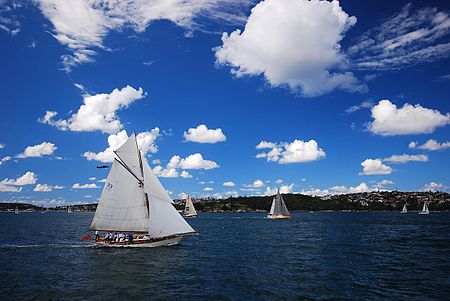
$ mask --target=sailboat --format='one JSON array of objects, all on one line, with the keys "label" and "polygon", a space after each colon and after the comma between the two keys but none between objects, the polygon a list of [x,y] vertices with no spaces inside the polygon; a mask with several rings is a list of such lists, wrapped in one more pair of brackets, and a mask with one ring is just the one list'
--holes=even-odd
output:
[{"label": "sailboat", "polygon": [[68,207],[67,209],[67,213],[72,213],[73,212],[71,207]]},{"label": "sailboat", "polygon": [[273,200],[270,211],[267,217],[270,219],[280,219],[291,218],[291,216],[280,193],[279,188],[277,192],[277,193]]},{"label": "sailboat", "polygon": [[420,214],[429,214],[429,210],[427,205],[427,201],[426,203],[425,201],[422,209],[423,210],[418,213]]},{"label": "sailboat", "polygon": [[185,217],[193,217],[197,216],[197,212],[193,204],[192,200],[190,196],[189,195],[187,199],[186,199],[184,211],[183,213]]},{"label": "sailboat", "polygon": [[133,133],[124,144],[115,151],[115,157],[104,187],[91,225],[90,230],[101,232],[118,233],[122,239],[113,241],[109,235],[103,238],[96,234],[95,244],[116,247],[146,247],[169,246],[178,244],[184,236],[194,235],[195,231],[176,210],[169,195],[151,169],[147,161],[138,148],[135,132]]},{"label": "sailboat", "polygon": [[15,214],[19,214],[19,210],[17,206],[15,208]]},{"label": "sailboat", "polygon": [[405,203],[400,213],[402,214],[406,214],[407,212],[407,206]]}]

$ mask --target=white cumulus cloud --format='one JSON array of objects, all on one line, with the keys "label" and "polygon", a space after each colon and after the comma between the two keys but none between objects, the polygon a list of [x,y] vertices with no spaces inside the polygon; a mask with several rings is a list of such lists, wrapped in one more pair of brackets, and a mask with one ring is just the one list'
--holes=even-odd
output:
[{"label": "white cumulus cloud", "polygon": [[[298,193],[302,194],[314,196],[336,195],[354,193],[360,193],[374,191],[378,190],[382,187],[379,185],[377,185],[370,187],[364,182],[361,182],[359,185],[355,186],[336,185],[326,189],[315,188],[303,189]],[[390,184],[387,181],[386,184]]]},{"label": "white cumulus cloud", "polygon": [[[126,142],[128,138],[127,131],[123,130],[116,134],[109,135],[108,139],[108,147],[103,151],[97,153],[93,152],[86,152],[82,155],[88,160],[94,160],[106,163],[113,161],[115,156],[113,152]],[[138,133],[136,137],[138,146],[145,156],[148,152],[155,153],[159,150],[158,149],[155,142],[161,131],[157,127],[149,131]]]},{"label": "white cumulus cloud", "polygon": [[187,142],[188,141],[200,143],[214,143],[226,141],[226,137],[223,133],[221,128],[213,129],[208,129],[206,125],[202,124],[201,124],[195,128],[189,128],[187,132],[183,132],[185,133],[183,135]]},{"label": "white cumulus cloud", "polygon": [[279,187],[270,188],[272,187],[266,187],[266,192],[265,190],[264,195],[269,196],[275,195],[279,188],[280,193],[282,194],[293,193],[294,184],[291,184],[287,185],[282,185],[282,186],[278,188]]},{"label": "white cumulus cloud", "polygon": [[362,174],[365,175],[376,175],[387,174],[391,174],[393,170],[391,167],[384,164],[382,162],[380,159],[367,159],[361,163],[362,168],[363,166],[363,170]]},{"label": "white cumulus cloud", "polygon": [[439,111],[425,108],[418,104],[414,106],[407,103],[398,109],[396,105],[387,100],[382,100],[371,109],[373,121],[369,123],[368,128],[372,133],[384,136],[386,136],[420,134],[428,134],[433,132],[436,128],[444,126],[450,123],[450,113],[442,114]]},{"label": "white cumulus cloud", "polygon": [[262,141],[255,147],[258,149],[271,148],[270,152],[264,152],[257,154],[256,158],[266,158],[267,161],[272,162],[277,162],[281,164],[298,163],[309,162],[318,160],[324,158],[326,154],[323,149],[319,148],[317,143],[314,139],[307,142],[300,140],[295,139],[292,143],[282,142],[277,144],[277,143]]},{"label": "white cumulus cloud", "polygon": [[[262,188],[265,184],[264,183],[261,179],[258,179],[254,181],[252,182],[254,183],[246,185],[244,184],[243,186],[248,188],[258,189]],[[248,191],[252,191],[253,190],[249,189]],[[246,189],[241,189],[244,190]]]},{"label": "white cumulus cloud", "polygon": [[231,181],[226,181],[228,182],[224,182],[223,185],[223,186],[230,187],[234,187],[235,185],[235,183]]},{"label": "white cumulus cloud", "polygon": [[94,183],[82,184],[76,183],[72,185],[72,188],[75,189],[91,189],[100,188]]},{"label": "white cumulus cloud", "polygon": [[306,96],[314,96],[324,94],[335,89],[340,89],[350,91],[363,91],[367,88],[359,82],[351,72],[346,71],[347,62],[340,50],[340,43],[346,31],[356,23],[356,18],[343,11],[338,1],[298,0],[265,0],[256,5],[252,10],[243,31],[237,29],[230,34],[224,33],[222,37],[222,45],[215,49],[218,64],[231,66],[233,74],[239,77],[246,75],[254,76],[263,75],[271,86],[287,86],[295,92],[299,91]]},{"label": "white cumulus cloud", "polygon": [[37,177],[35,173],[33,172],[29,172],[30,171],[27,172],[21,176],[15,179],[9,179],[7,178],[3,180],[0,182],[1,184],[17,186],[21,186],[35,184],[37,180]]},{"label": "white cumulus cloud", "polygon": [[383,161],[384,161],[396,164],[406,163],[411,161],[418,162],[427,162],[428,160],[428,156],[422,154],[418,155],[411,155],[404,154],[400,155],[393,155],[389,157],[383,159]]},{"label": "white cumulus cloud", "polygon": [[48,142],[43,142],[43,143],[32,146],[30,146],[26,147],[23,153],[17,155],[16,157],[18,158],[37,157],[41,157],[45,155],[50,155],[54,153],[54,152],[57,148],[55,144]]},{"label": "white cumulus cloud", "polygon": [[180,160],[179,165],[182,169],[205,169],[207,170],[217,168],[220,166],[215,162],[211,160],[207,160],[203,159],[203,156],[199,153],[195,153],[185,158]]},{"label": "white cumulus cloud", "polygon": [[412,149],[415,148],[431,151],[443,150],[449,148],[450,148],[450,141],[442,142],[443,143],[438,142],[434,139],[428,139],[424,144],[420,145],[418,145],[418,143],[413,141],[409,143],[408,147]]},{"label": "white cumulus cloud", "polygon": [[187,170],[192,169],[205,169],[205,170],[217,168],[220,166],[215,162],[210,160],[205,160],[200,153],[189,155],[187,158],[182,158],[178,155],[174,155],[170,160],[165,167],[158,165],[152,169],[153,171],[158,177],[175,178],[180,176],[184,178],[192,178],[192,177]]},{"label": "white cumulus cloud", "polygon": [[83,103],[75,114],[66,120],[62,119],[56,120],[53,118],[58,114],[53,111],[47,111],[44,117],[39,119],[40,122],[54,126],[61,130],[82,131],[101,131],[107,133],[116,133],[124,127],[116,114],[119,110],[126,108],[135,101],[143,98],[147,95],[141,88],[135,89],[129,85],[120,90],[115,88],[110,94],[83,95]]},{"label": "white cumulus cloud", "polygon": [[440,183],[434,182],[430,182],[429,184],[423,185],[425,186],[421,189],[424,191],[434,191],[432,192],[439,191],[445,191],[450,188],[449,187]]},{"label": "white cumulus cloud", "polygon": [[40,192],[50,192],[54,189],[62,189],[65,187],[61,186],[57,186],[59,185],[53,186],[45,184],[37,184],[33,190],[33,191]]},{"label": "white cumulus cloud", "polygon": [[16,187],[19,186],[23,186],[28,185],[35,184],[37,180],[37,175],[33,172],[29,172],[29,171],[24,174],[16,179],[12,179],[6,178],[0,182],[0,191],[3,192],[18,192],[22,191],[22,187]]}]

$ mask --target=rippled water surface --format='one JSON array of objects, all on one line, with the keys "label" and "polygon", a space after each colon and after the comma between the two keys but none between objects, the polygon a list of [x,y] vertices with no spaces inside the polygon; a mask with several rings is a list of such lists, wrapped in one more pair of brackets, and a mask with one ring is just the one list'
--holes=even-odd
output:
[{"label": "rippled water surface", "polygon": [[141,249],[98,248],[80,241],[93,217],[93,213],[48,213],[0,213],[0,299],[90,299],[215,300],[294,300],[450,300],[450,213],[433,213],[427,216],[411,213],[404,215],[397,213],[294,213],[292,220],[267,220],[264,213],[204,213],[188,221],[200,234],[194,237],[184,238],[181,245],[172,247]]}]

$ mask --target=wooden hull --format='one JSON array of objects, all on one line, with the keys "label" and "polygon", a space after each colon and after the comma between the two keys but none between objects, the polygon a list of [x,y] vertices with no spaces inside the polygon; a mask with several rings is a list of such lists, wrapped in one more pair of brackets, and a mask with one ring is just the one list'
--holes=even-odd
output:
[{"label": "wooden hull", "polygon": [[270,219],[287,219],[291,218],[291,216],[277,215],[268,215],[267,218]]},{"label": "wooden hull", "polygon": [[107,247],[116,247],[137,248],[154,247],[171,246],[179,244],[183,236],[177,236],[175,237],[169,238],[165,238],[160,240],[142,239],[135,239],[132,244],[128,244],[128,241],[111,243],[103,241],[97,241],[93,242],[98,246]]}]

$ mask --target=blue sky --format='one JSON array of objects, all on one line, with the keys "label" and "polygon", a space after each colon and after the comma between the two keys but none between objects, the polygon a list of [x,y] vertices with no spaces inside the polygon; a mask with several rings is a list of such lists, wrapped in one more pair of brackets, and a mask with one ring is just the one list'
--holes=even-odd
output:
[{"label": "blue sky", "polygon": [[196,196],[265,195],[280,187],[283,192],[297,192],[315,195],[368,191],[379,189],[420,190],[449,190],[450,61],[450,5],[443,1],[346,1],[338,2],[293,0],[237,1],[130,1],[126,4],[100,1],[38,1],[0,1],[1,104],[0,135],[0,200],[41,204],[45,206],[96,202],[108,170],[95,168],[112,160],[112,151],[134,130],[151,166],[175,199],[187,193]]}]

